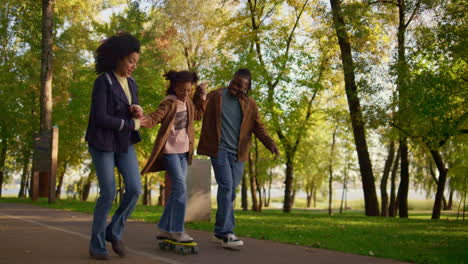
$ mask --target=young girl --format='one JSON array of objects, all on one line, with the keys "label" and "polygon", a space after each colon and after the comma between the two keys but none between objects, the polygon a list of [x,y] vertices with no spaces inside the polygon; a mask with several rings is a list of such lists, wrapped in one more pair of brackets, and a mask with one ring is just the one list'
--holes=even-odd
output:
[{"label": "young girl", "polygon": [[[138,200],[141,190],[140,175],[134,145],[140,141],[140,136],[138,132],[140,125],[139,117],[143,114],[142,109],[139,105],[138,90],[135,80],[131,77],[138,63],[140,50],[140,42],[130,34],[123,33],[111,37],[103,42],[98,48],[96,54],[96,73],[101,74],[95,79],[89,121],[86,133],[86,138],[99,183],[100,193],[94,210],[94,214],[89,252],[91,257],[100,260],[106,260],[110,258],[106,248],[106,241],[110,242],[114,251],[121,257],[126,256],[125,248],[121,239],[125,222],[132,212]],[[114,173],[115,165],[122,175],[125,183],[125,193],[119,207],[113,216],[110,224],[106,225],[107,217],[112,206],[116,192]]]},{"label": "young girl", "polygon": [[206,84],[202,84],[197,87],[193,100],[190,97],[192,93],[192,87],[198,80],[197,74],[189,71],[170,71],[164,75],[170,82],[166,98],[161,102],[156,111],[144,116],[141,120],[141,127],[153,127],[159,123],[161,124],[153,149],[152,153],[142,171],[142,174],[159,171],[166,170],[171,180],[171,190],[162,216],[157,226],[157,239],[164,239],[168,238],[177,242],[192,242],[193,238],[188,235],[184,230],[184,221],[186,205],[186,186],[187,166],[191,164],[194,150],[194,120],[200,120],[203,116],[205,105],[206,91],[205,93]]}]

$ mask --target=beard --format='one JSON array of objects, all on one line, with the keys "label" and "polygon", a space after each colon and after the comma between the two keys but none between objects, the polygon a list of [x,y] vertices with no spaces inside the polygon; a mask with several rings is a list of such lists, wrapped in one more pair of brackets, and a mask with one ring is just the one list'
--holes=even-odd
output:
[{"label": "beard", "polygon": [[228,87],[230,94],[236,97],[240,98],[246,96],[246,93],[244,91],[240,90],[230,89],[232,88]]}]

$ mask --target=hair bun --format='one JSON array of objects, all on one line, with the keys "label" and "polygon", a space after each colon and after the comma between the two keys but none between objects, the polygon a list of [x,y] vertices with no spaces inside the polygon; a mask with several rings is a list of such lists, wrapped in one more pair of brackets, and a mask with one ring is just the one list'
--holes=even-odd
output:
[{"label": "hair bun", "polygon": [[199,78],[196,72],[192,72],[193,78],[193,83],[197,83],[199,79]]},{"label": "hair bun", "polygon": [[171,70],[169,71],[162,76],[164,76],[166,80],[172,80],[176,77],[174,76],[178,73],[175,71]]},{"label": "hair bun", "polygon": [[163,75],[164,76],[166,80],[175,81],[185,81],[189,82],[196,83],[199,79],[198,75],[194,72],[183,70],[185,71],[179,71],[169,70],[168,72]]}]

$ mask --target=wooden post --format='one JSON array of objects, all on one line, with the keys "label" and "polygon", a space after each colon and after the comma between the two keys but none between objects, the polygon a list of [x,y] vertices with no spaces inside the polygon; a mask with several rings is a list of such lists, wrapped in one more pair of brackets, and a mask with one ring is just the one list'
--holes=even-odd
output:
[{"label": "wooden post", "polygon": [[48,197],[48,202],[51,203],[55,202],[56,198],[55,192],[57,167],[58,145],[58,128],[54,126],[51,130],[37,133],[34,137],[34,152],[31,185],[32,194],[31,195],[32,200],[35,201],[40,197]]}]

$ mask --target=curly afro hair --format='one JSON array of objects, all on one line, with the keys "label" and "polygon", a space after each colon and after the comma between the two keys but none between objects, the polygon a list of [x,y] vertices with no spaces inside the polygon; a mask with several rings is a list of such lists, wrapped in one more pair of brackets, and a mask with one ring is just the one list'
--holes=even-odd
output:
[{"label": "curly afro hair", "polygon": [[192,84],[196,84],[199,79],[197,74],[195,72],[189,71],[174,71],[172,70],[164,74],[165,79],[170,81],[170,83],[166,93],[168,95],[175,95],[175,86],[177,82],[191,82]]},{"label": "curly afro hair", "polygon": [[95,68],[96,73],[98,74],[115,70],[118,62],[127,56],[135,52],[140,53],[140,45],[139,41],[135,37],[128,33],[120,33],[110,37],[102,42],[96,51],[96,55],[95,59],[96,63]]}]

